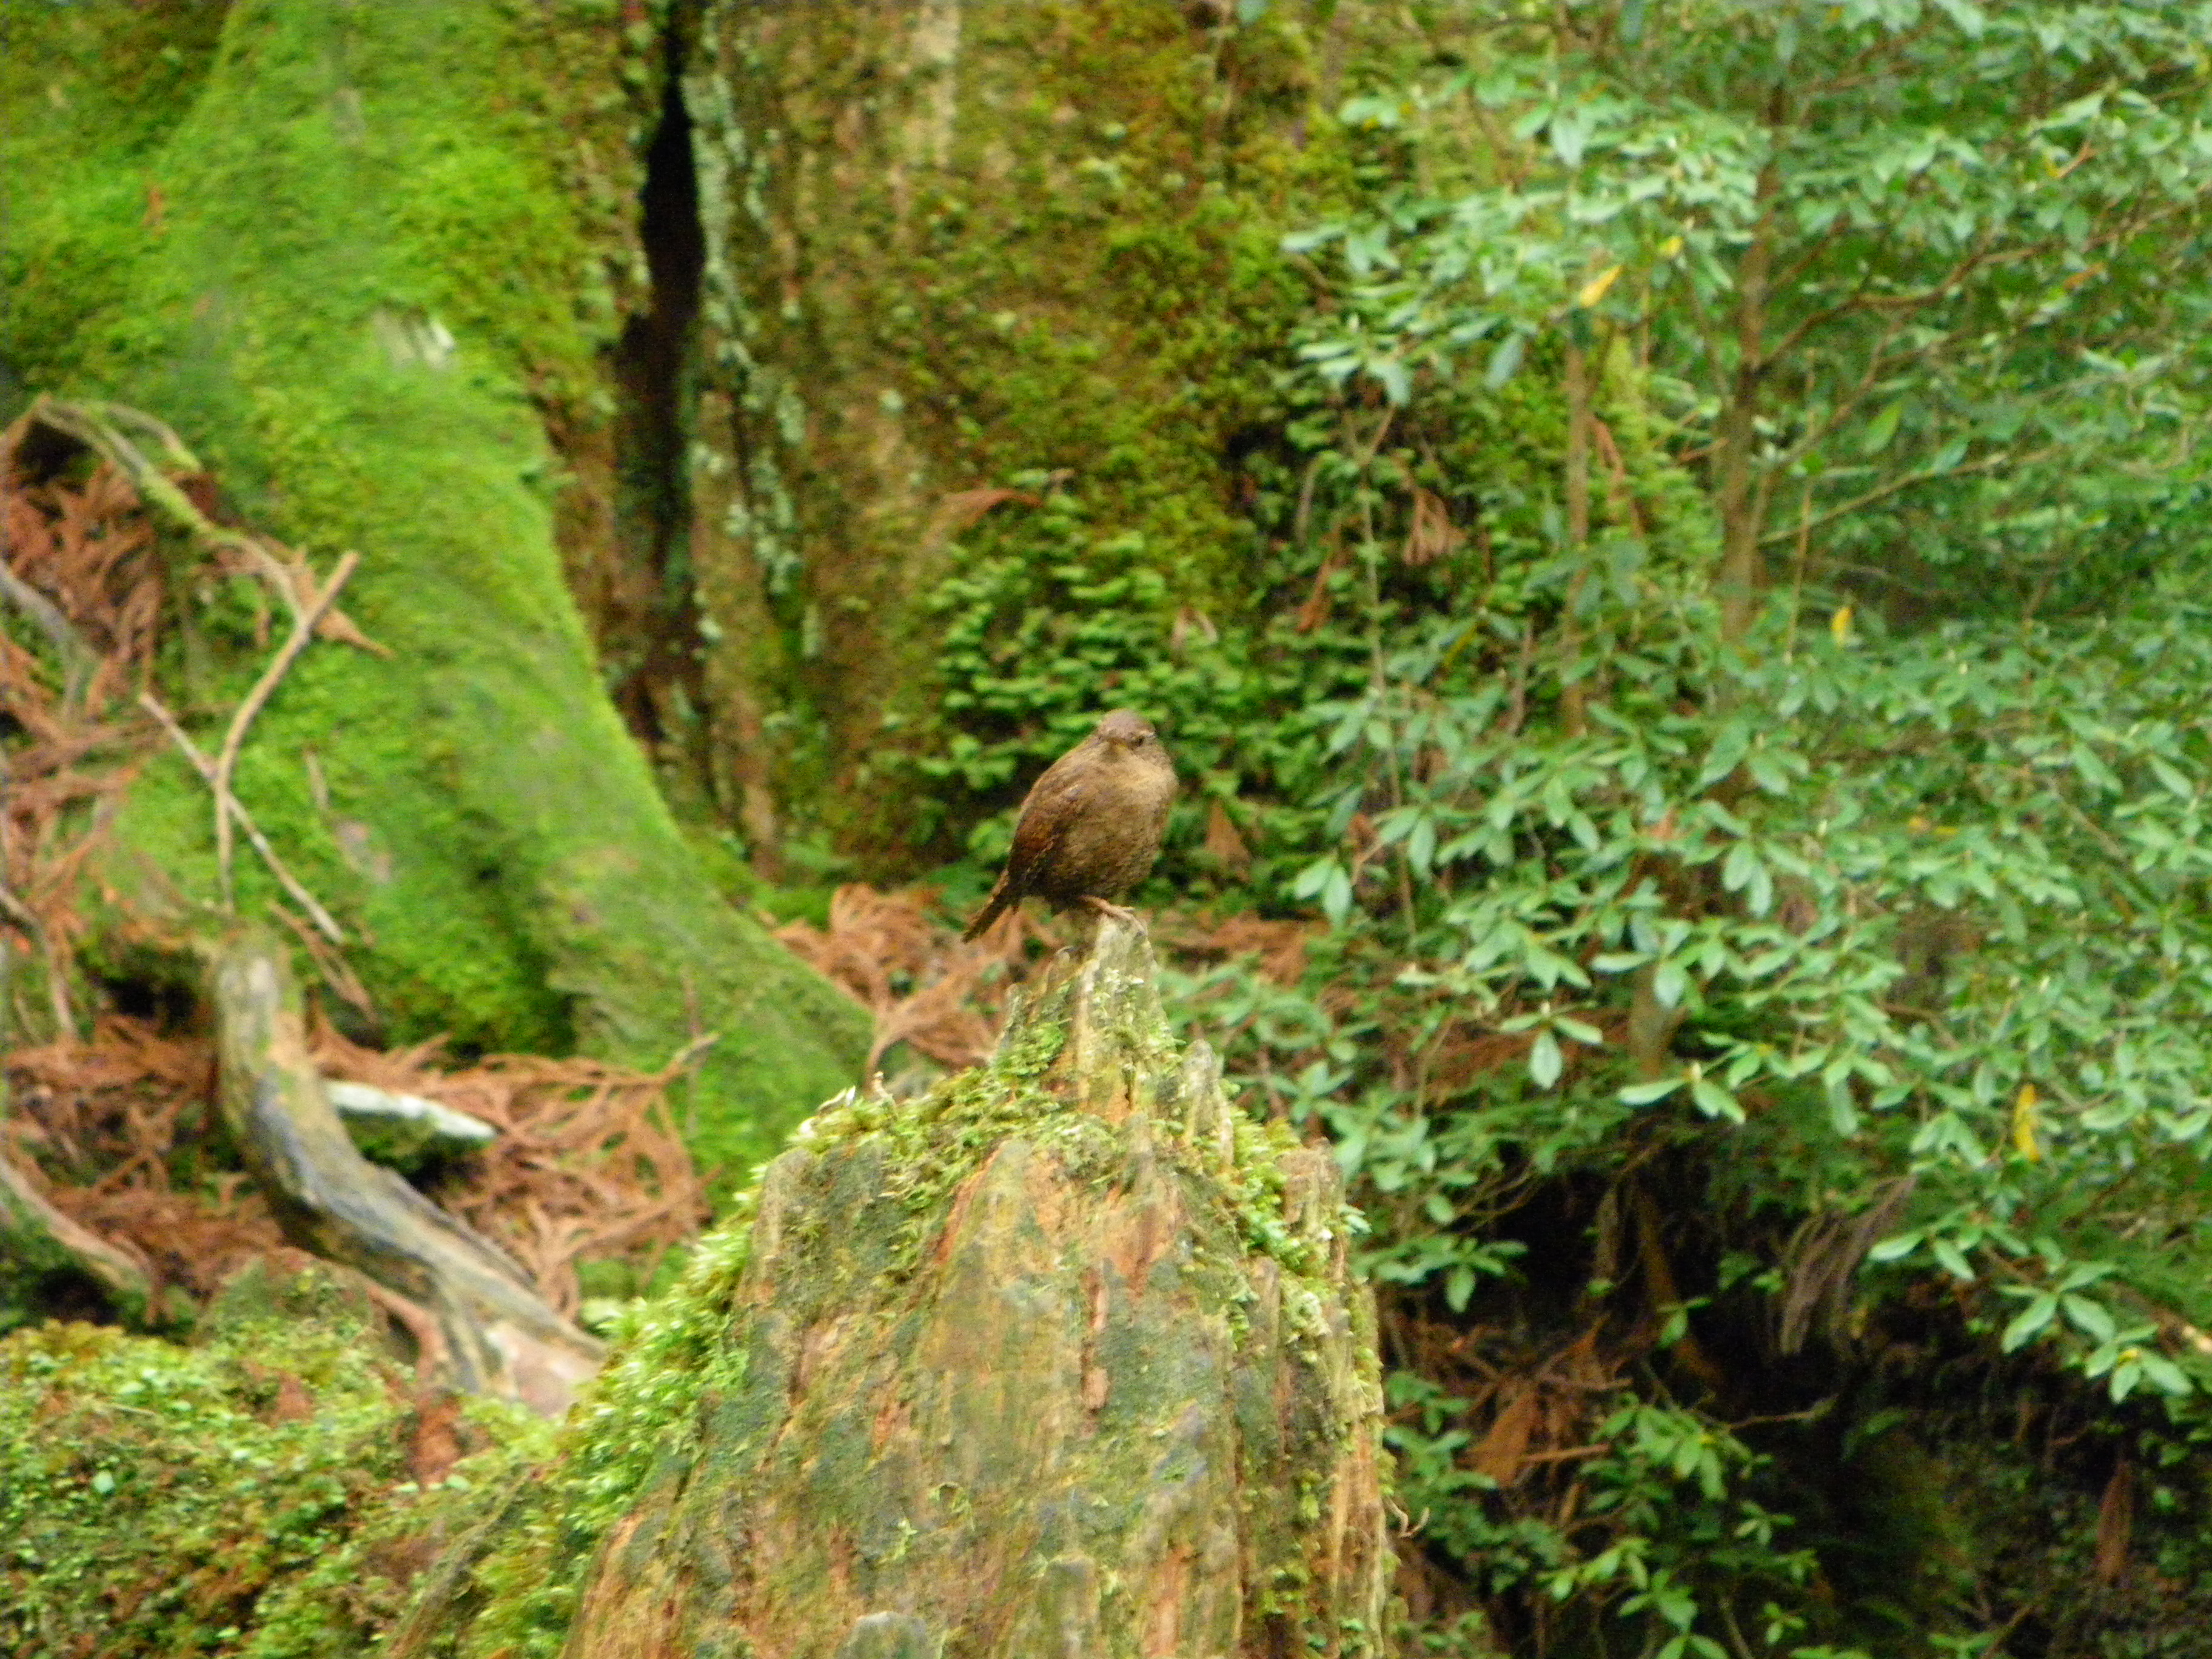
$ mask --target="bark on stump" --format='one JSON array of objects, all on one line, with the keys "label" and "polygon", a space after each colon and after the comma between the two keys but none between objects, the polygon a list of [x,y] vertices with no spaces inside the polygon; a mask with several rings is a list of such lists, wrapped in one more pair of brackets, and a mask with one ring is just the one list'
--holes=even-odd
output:
[{"label": "bark on stump", "polygon": [[915,1103],[848,1094],[824,1109],[765,1174],[744,1267],[720,1282],[726,1319],[684,1426],[671,1425],[656,1469],[604,1536],[568,1633],[569,1655],[1042,1656],[1353,1654],[1381,1651],[1391,1565],[1379,1484],[1381,1401],[1370,1296],[1346,1271],[1346,1211],[1330,1155],[1237,1115],[1203,1043],[1180,1052],[1166,1030],[1143,936],[1107,922],[1097,949],[1016,1015],[993,1061]]}]

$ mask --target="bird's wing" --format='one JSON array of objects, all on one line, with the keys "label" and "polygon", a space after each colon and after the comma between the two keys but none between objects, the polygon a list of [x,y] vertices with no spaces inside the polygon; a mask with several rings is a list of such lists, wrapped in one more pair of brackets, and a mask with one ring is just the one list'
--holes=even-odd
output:
[{"label": "bird's wing", "polygon": [[1075,751],[1054,763],[1031,788],[1018,815],[1006,872],[1006,886],[1017,896],[1029,892],[1036,878],[1042,873],[1081,811],[1080,769],[1068,765]]}]

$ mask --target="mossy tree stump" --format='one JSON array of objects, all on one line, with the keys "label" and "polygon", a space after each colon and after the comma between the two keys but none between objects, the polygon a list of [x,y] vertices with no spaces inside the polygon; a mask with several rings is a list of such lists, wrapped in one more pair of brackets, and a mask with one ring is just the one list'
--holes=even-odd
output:
[{"label": "mossy tree stump", "polygon": [[[1180,1052],[1164,1020],[1143,937],[1109,922],[1093,954],[1062,972],[1012,1022],[993,1061],[915,1103],[848,1094],[814,1117],[758,1187],[746,1249],[714,1242],[672,1305],[616,1362],[551,1486],[578,1506],[548,1538],[598,1539],[566,1628],[568,1655],[1194,1655],[1377,1652],[1391,1566],[1379,1483],[1381,1401],[1370,1297],[1346,1270],[1346,1210],[1329,1154],[1237,1115],[1204,1044]],[[489,1575],[514,1584],[564,1571],[544,1558]],[[635,1484],[606,1504],[625,1458]]]}]

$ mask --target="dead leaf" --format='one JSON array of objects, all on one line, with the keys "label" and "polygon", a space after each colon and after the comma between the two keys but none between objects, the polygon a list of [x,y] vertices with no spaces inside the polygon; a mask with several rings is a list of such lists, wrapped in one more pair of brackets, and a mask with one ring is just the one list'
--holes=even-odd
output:
[{"label": "dead leaf", "polygon": [[1539,1417],[1540,1400],[1535,1387],[1524,1385],[1518,1389],[1497,1415],[1486,1434],[1470,1455],[1470,1467],[1507,1488],[1516,1483],[1525,1468],[1528,1447]]},{"label": "dead leaf", "polygon": [[279,1424],[305,1421],[313,1418],[315,1409],[313,1396],[299,1377],[286,1371],[279,1376],[276,1397],[270,1409],[270,1420]]},{"label": "dead leaf", "polygon": [[442,1391],[422,1399],[418,1405],[409,1447],[409,1465],[411,1477],[419,1486],[428,1487],[440,1484],[459,1460],[461,1450],[458,1431],[460,1408],[456,1395]]},{"label": "dead leaf", "polygon": [[2100,1504],[2094,1560],[2094,1575],[2101,1583],[2116,1584],[2125,1573],[2132,1534],[2134,1476],[2130,1462],[2124,1454],[2118,1459]]},{"label": "dead leaf", "polygon": [[1423,487],[1413,487],[1411,523],[1402,554],[1405,564],[1422,568],[1455,552],[1466,544],[1466,537],[1452,521],[1443,498]]},{"label": "dead leaf", "polygon": [[1038,505],[1038,498],[1028,492],[1001,487],[981,487],[947,494],[940,498],[925,527],[920,543],[924,556],[935,553],[946,544],[971,527],[998,506],[1012,500],[1029,505]]},{"label": "dead leaf", "polygon": [[1249,872],[1253,856],[1222,801],[1217,798],[1210,802],[1204,848],[1231,874],[1240,878]]}]

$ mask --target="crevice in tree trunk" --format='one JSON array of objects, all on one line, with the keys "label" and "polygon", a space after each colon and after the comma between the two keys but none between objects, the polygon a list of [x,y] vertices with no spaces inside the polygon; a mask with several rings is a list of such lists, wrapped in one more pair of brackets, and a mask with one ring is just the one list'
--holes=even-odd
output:
[{"label": "crevice in tree trunk", "polygon": [[647,305],[629,318],[614,349],[616,508],[623,591],[603,627],[603,641],[624,641],[624,653],[606,661],[611,695],[627,723],[670,783],[704,783],[708,775],[698,617],[690,555],[691,501],[686,459],[695,421],[695,353],[705,255],[690,118],[681,89],[689,27],[682,16],[672,19],[665,33],[662,104],[639,196],[639,235],[650,280]]}]

